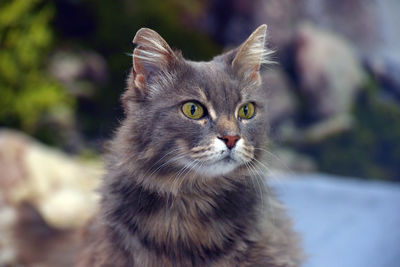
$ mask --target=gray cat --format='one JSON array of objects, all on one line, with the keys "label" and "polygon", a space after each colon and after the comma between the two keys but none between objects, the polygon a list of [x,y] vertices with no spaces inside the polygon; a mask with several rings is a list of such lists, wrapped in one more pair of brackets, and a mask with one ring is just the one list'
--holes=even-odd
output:
[{"label": "gray cat", "polygon": [[266,91],[261,85],[260,66],[268,61],[269,50],[265,49],[266,25],[262,25],[237,49],[216,57],[209,62],[195,62],[184,59],[180,53],[172,50],[169,46],[155,31],[144,28],[138,31],[133,41],[137,45],[133,54],[133,68],[129,77],[127,89],[122,98],[126,116],[112,141],[107,173],[102,188],[101,211],[86,228],[86,239],[78,262],[78,266],[186,266],[263,266],[280,267],[299,266],[302,258],[297,236],[292,231],[290,222],[286,217],[282,207],[260,183],[259,171],[263,165],[261,160],[267,138],[266,134],[267,122]]}]

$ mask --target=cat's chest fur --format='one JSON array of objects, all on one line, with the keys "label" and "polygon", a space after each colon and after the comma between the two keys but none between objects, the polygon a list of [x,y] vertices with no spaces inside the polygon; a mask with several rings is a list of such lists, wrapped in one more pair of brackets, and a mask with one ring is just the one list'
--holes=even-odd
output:
[{"label": "cat's chest fur", "polygon": [[278,203],[271,199],[266,198],[263,204],[271,214],[263,213],[256,198],[260,196],[252,187],[241,183],[229,186],[229,190],[222,190],[216,186],[221,192],[204,192],[198,196],[156,197],[142,188],[128,189],[118,184],[103,201],[107,202],[104,215],[105,220],[94,222],[91,227],[96,228],[89,235],[97,235],[96,242],[89,244],[96,253],[82,262],[80,266],[186,266],[269,266],[273,267],[284,266],[297,266],[300,256],[297,251],[297,238],[291,231],[289,222]]},{"label": "cat's chest fur", "polygon": [[107,221],[112,226],[108,229],[114,235],[119,235],[123,246],[129,248],[131,255],[138,266],[170,266],[185,266],[206,266],[217,263],[223,259],[235,258],[236,263],[253,244],[255,234],[260,231],[255,223],[256,217],[256,210],[258,203],[255,198],[255,194],[251,192],[254,188],[241,183],[231,184],[225,189],[215,184],[208,186],[214,188],[202,188],[196,192],[176,195],[155,195],[150,191],[141,187],[133,189],[123,189],[124,186],[116,185],[116,190],[105,199],[110,209],[106,211]]}]

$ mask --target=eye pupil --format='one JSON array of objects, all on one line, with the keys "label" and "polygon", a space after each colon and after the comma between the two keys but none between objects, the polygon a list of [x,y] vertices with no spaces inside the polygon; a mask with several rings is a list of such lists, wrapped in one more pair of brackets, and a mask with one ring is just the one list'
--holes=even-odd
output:
[{"label": "eye pupil", "polygon": [[185,103],[181,106],[181,110],[185,116],[191,119],[199,119],[205,116],[206,111],[200,103],[190,101]]},{"label": "eye pupil", "polygon": [[238,117],[241,119],[250,119],[254,116],[255,110],[254,104],[250,102],[241,106],[238,112]]},{"label": "eye pupil", "polygon": [[196,106],[193,104],[192,103],[190,112],[192,116],[195,114],[196,110]]}]

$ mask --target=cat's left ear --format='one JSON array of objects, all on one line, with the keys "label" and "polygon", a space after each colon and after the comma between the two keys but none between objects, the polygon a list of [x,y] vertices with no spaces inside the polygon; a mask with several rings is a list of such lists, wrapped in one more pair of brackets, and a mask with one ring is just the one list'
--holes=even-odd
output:
[{"label": "cat's left ear", "polygon": [[133,78],[135,86],[140,90],[144,91],[146,87],[146,84],[153,74],[154,75],[160,74],[163,72],[167,72],[169,67],[177,60],[176,55],[164,39],[155,31],[147,28],[141,28],[136,34],[132,42],[136,45],[133,55]]},{"label": "cat's left ear", "polygon": [[235,57],[232,62],[232,67],[237,76],[243,77],[246,81],[247,80],[255,82],[260,82],[260,76],[259,72],[261,65],[266,63],[270,63],[268,56],[273,52],[266,48],[266,37],[267,25],[263,24],[256,29],[244,43],[240,46],[238,51]]}]

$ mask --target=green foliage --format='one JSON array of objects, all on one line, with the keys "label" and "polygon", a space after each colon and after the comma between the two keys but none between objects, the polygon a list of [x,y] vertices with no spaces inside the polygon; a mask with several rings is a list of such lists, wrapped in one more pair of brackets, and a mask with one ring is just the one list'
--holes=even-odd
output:
[{"label": "green foliage", "polygon": [[400,145],[399,141],[400,133],[400,106],[392,101],[379,95],[377,86],[372,80],[358,102],[354,110],[354,115],[356,122],[354,129],[325,141],[310,149],[322,171],[343,175],[352,176],[357,176],[388,180],[400,180]]},{"label": "green foliage", "polygon": [[53,40],[50,24],[54,12],[52,7],[37,0],[9,0],[0,2],[0,118],[0,125],[19,128],[32,134],[37,131],[39,121],[45,116],[49,116],[61,109],[71,109],[73,102],[60,85],[48,75],[44,68],[45,61]]}]

